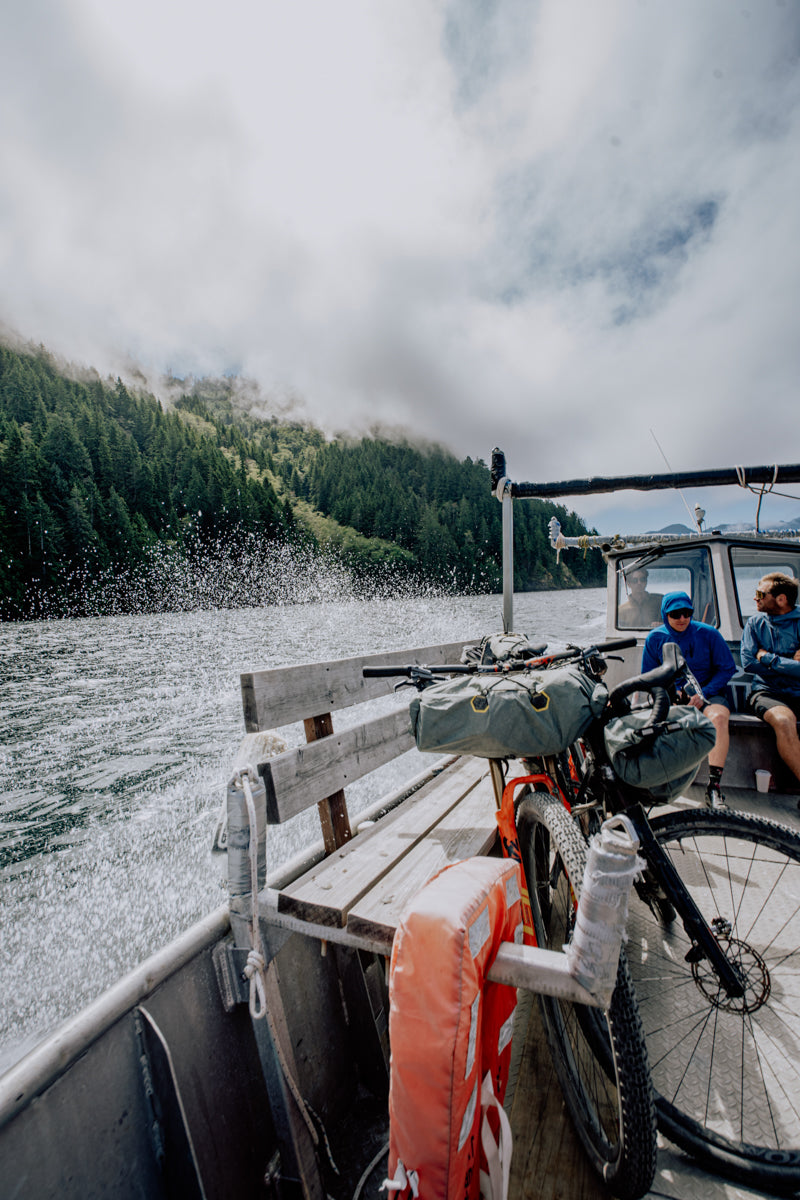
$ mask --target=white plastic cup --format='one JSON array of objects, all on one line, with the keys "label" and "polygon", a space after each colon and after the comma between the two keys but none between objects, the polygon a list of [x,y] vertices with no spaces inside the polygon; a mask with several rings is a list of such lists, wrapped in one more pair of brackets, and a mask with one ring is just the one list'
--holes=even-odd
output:
[{"label": "white plastic cup", "polygon": [[771,773],[767,770],[759,769],[755,771],[756,788],[759,793],[767,793],[770,787],[772,778]]}]

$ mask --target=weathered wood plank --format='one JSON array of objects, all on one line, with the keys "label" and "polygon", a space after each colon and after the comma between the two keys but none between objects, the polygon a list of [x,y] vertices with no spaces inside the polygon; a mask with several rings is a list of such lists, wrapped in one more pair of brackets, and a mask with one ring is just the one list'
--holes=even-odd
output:
[{"label": "weathered wood plank", "polygon": [[[326,853],[331,853],[351,839],[352,835],[344,792],[341,788],[332,795],[317,802]],[[307,742],[310,743],[332,735],[334,731],[330,712],[304,720],[304,726]]]},{"label": "weathered wood plank", "polygon": [[497,840],[496,808],[488,774],[439,822],[431,835],[423,839],[385,875],[352,908],[347,919],[347,929],[357,936],[381,937],[393,933],[407,904],[436,873],[446,866],[474,856],[486,854]]},{"label": "weathered wood plank", "polygon": [[283,822],[338,791],[354,781],[385,764],[415,745],[406,707],[356,727],[281,754],[258,766],[265,783],[267,795],[267,821],[272,824]]},{"label": "weathered wood plank", "polygon": [[245,673],[240,676],[246,732],[272,729],[327,712],[332,712],[390,693],[398,680],[382,678],[364,679],[361,674],[362,667],[368,665],[440,664],[459,661],[463,646],[477,643],[477,639],[319,663]]},{"label": "weathered wood plank", "polygon": [[462,759],[442,773],[368,831],[323,861],[300,879],[281,891],[278,898],[278,910],[324,925],[343,927],[351,908],[418,843],[434,830],[437,825],[486,775],[486,763],[472,759]]},{"label": "weathered wood plank", "polygon": [[522,1065],[510,1116],[513,1140],[509,1194],[519,1200],[607,1200],[609,1192],[593,1172],[569,1117],[547,1044],[538,1004],[533,1003],[531,1011]]}]

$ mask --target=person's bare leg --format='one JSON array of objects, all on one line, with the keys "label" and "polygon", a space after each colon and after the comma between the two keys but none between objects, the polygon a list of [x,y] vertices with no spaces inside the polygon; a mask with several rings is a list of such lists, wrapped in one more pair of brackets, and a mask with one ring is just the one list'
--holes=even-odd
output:
[{"label": "person's bare leg", "polygon": [[704,709],[704,714],[712,720],[716,731],[716,742],[708,757],[709,766],[722,768],[725,764],[729,748],[729,709],[723,705],[711,704]]},{"label": "person's bare leg", "polygon": [[797,733],[797,719],[793,711],[786,706],[780,705],[764,710],[763,719],[774,729],[776,737],[776,747],[781,758],[800,781],[800,740]]}]

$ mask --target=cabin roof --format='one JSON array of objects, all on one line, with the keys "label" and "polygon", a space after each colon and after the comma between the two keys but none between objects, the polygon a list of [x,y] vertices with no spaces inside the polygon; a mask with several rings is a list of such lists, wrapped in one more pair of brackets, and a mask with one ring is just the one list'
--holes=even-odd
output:
[{"label": "cabin roof", "polygon": [[651,538],[644,535],[637,535],[635,540],[626,541],[623,536],[603,547],[606,558],[611,559],[646,553],[650,550],[664,552],[677,551],[692,547],[719,545],[738,546],[753,549],[797,549],[800,539],[796,531],[772,536],[768,533],[750,534],[746,531],[724,532],[715,530],[707,533],[682,535],[668,534],[663,535],[655,534]]}]

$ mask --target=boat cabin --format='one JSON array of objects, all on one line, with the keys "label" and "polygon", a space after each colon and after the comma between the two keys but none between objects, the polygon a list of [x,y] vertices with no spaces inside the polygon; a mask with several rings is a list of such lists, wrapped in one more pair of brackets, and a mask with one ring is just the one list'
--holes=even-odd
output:
[{"label": "boat cabin", "polygon": [[[740,667],[740,649],[742,633],[747,619],[757,611],[754,593],[758,581],[768,572],[779,571],[800,580],[800,540],[711,533],[707,535],[689,536],[673,542],[610,548],[604,552],[607,563],[607,634],[609,638],[637,635],[637,646],[620,652],[619,659],[609,659],[608,685],[613,686],[640,668],[643,644],[649,630],[661,624],[660,601],[670,591],[685,591],[693,601],[695,618],[717,628],[725,638],[739,668],[727,687],[731,708],[731,747],[725,770],[726,787],[753,789],[755,769],[770,770],[778,791],[797,792],[797,782],[775,753],[773,732],[747,710],[747,698],[754,677]],[[696,784],[706,783],[706,766],[702,766]]]},{"label": "boat cabin", "polygon": [[[778,571],[800,579],[800,541],[713,534],[688,537],[672,544],[654,543],[623,548],[609,548],[605,555],[608,566],[607,628],[609,637],[637,635],[637,649],[625,652],[625,666],[615,665],[621,679],[638,669],[641,645],[650,630],[661,624],[660,605],[664,594],[673,591],[685,591],[693,601],[695,619],[716,627],[726,639],[738,664],[742,632],[747,619],[757,611],[754,594],[757,583],[767,572]],[[743,673],[733,680],[734,711],[741,711],[751,676]],[[641,601],[642,594],[653,604]],[[651,620],[652,610],[659,610]]]},{"label": "boat cabin", "polygon": [[[607,563],[607,638],[636,636],[636,645],[610,657],[607,679],[610,688],[639,671],[643,644],[648,632],[661,624],[660,601],[667,592],[684,591],[692,598],[695,618],[719,629],[729,645],[739,668],[729,685],[731,708],[731,746],[725,768],[725,787],[754,790],[754,771],[769,770],[778,792],[798,793],[799,783],[777,755],[773,731],[747,709],[747,697],[754,677],[740,668],[740,645],[745,622],[757,611],[754,594],[757,581],[770,571],[780,571],[800,580],[800,531],[788,529],[777,535],[747,531],[703,532],[700,516],[696,533],[563,537],[557,518],[550,521],[550,542],[557,554],[573,549],[600,549]],[[779,483],[800,482],[800,464],[707,470],[679,474],[578,479],[549,483],[514,482],[507,477],[505,455],[497,448],[492,453],[492,489],[503,506],[503,619],[505,631],[513,630],[513,500],[523,498],[547,499],[631,490],[645,491],[726,485],[745,487],[762,495]],[[706,785],[707,767],[702,765],[694,786]]]}]

